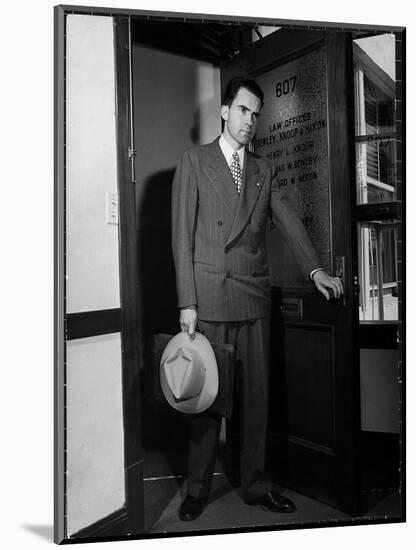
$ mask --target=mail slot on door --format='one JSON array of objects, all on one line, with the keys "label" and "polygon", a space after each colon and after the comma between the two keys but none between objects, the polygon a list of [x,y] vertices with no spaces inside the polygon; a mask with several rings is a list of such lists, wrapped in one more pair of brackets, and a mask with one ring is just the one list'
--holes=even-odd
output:
[{"label": "mail slot on door", "polygon": [[302,298],[282,298],[281,306],[281,310],[284,316],[284,317],[297,318],[302,318],[303,314],[303,307]]}]

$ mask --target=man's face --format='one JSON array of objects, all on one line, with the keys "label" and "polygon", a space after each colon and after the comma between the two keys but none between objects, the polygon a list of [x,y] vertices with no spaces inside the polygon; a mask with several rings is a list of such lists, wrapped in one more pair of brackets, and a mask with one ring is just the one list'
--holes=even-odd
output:
[{"label": "man's face", "polygon": [[261,102],[259,98],[245,88],[240,88],[230,106],[224,105],[221,108],[221,116],[225,122],[224,129],[224,136],[233,148],[236,150],[244,146],[254,137],[261,108]]}]

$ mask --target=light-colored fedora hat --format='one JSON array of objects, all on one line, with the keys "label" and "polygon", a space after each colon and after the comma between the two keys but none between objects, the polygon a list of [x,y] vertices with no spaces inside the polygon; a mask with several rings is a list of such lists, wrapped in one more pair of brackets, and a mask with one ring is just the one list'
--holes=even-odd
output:
[{"label": "light-colored fedora hat", "polygon": [[199,413],[208,409],[214,402],[218,393],[219,383],[218,368],[214,352],[207,338],[199,332],[195,333],[195,338],[191,341],[187,332],[180,332],[170,340],[163,351],[160,363],[160,383],[165,398],[172,407],[184,413]]}]

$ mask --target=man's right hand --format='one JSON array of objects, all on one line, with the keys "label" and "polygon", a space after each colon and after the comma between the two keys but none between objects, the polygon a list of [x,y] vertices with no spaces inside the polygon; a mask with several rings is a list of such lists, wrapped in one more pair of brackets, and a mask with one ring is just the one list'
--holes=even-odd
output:
[{"label": "man's right hand", "polygon": [[195,339],[195,334],[198,318],[196,309],[192,308],[185,308],[180,310],[180,326],[182,332],[187,332],[191,340]]}]

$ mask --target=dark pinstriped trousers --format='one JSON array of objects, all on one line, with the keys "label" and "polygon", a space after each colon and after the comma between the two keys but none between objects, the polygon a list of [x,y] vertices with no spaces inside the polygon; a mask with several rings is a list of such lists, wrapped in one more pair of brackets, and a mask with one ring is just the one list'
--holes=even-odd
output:
[{"label": "dark pinstriped trousers", "polygon": [[[273,486],[265,474],[265,448],[267,423],[269,335],[270,328],[269,317],[238,322],[215,322],[199,320],[198,329],[212,342],[233,344],[236,354],[234,382],[239,384],[238,391],[241,401],[233,406],[240,406],[242,444],[240,462],[242,491],[244,500],[249,501],[266,494]],[[221,421],[221,417],[202,414],[192,417],[188,461],[188,495],[200,498],[206,498],[210,490],[215,464]]]}]

